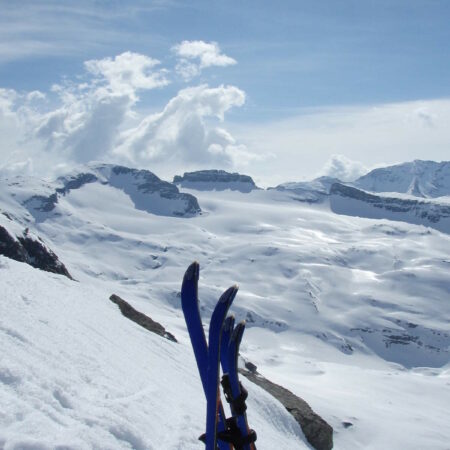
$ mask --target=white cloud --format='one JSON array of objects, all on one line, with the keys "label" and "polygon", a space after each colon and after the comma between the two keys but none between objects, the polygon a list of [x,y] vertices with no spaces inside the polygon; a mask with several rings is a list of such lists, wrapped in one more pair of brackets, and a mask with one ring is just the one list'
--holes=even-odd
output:
[{"label": "white cloud", "polygon": [[170,83],[166,76],[167,70],[163,69],[155,70],[156,66],[160,65],[160,61],[144,55],[127,51],[113,58],[108,57],[100,60],[89,60],[84,63],[86,68],[89,72],[97,77],[99,82],[106,81],[106,87],[112,92],[118,94],[132,94],[139,89],[152,89],[165,86]]},{"label": "white cloud", "polygon": [[176,68],[177,71],[184,79],[189,80],[198,75],[205,68],[215,66],[220,66],[222,67],[236,64],[236,60],[222,53],[219,46],[216,42],[192,41],[187,41],[185,40],[173,47],[172,50],[179,58]]},{"label": "white cloud", "polygon": [[210,117],[223,121],[225,113],[233,107],[239,107],[245,103],[245,93],[234,86],[220,86],[212,89],[206,85],[182,89],[176,97],[172,98],[161,113],[154,114],[144,118],[136,128],[123,132],[122,141],[116,150],[117,154],[144,165],[155,164],[175,164],[187,166],[193,165],[226,167],[232,164],[234,154],[239,148],[245,153],[245,148],[239,146],[229,132],[222,128],[206,122]]},{"label": "white cloud", "polygon": [[138,92],[168,85],[167,72],[159,67],[159,61],[140,54],[126,52],[115,57],[86,61],[86,75],[53,85],[48,93],[39,92],[19,93],[13,90],[0,89],[0,132],[2,136],[0,147],[0,171],[32,172],[47,175],[54,169],[95,160],[125,163],[140,167],[159,168],[165,174],[168,168],[173,176],[175,166],[230,167],[236,159],[251,160],[254,156],[222,126],[225,115],[231,108],[243,106],[246,94],[235,86],[222,86],[212,88],[205,85],[183,89],[167,103],[161,112],[144,116],[136,108]]},{"label": "white cloud", "polygon": [[342,181],[353,181],[360,177],[368,172],[368,170],[361,162],[355,161],[349,159],[343,155],[335,155],[334,153],[326,163],[324,168],[322,172],[323,175],[340,179]]},{"label": "white cloud", "polygon": [[[83,83],[77,84],[69,80],[63,84],[52,86],[52,91],[59,96],[60,106],[46,113],[36,114],[34,134],[43,144],[47,152],[81,163],[106,158],[111,154],[117,138],[127,117],[133,114],[132,108],[138,99],[137,92],[141,90],[149,90],[167,85],[166,70],[157,68],[160,62],[145,55],[129,52],[125,52],[113,58],[85,61],[88,78]],[[41,97],[34,94],[31,98]]]},{"label": "white cloud", "polygon": [[301,111],[291,118],[259,124],[244,123],[234,124],[229,122],[228,127],[235,137],[251,151],[257,149],[260,154],[275,154],[269,164],[256,161],[252,164],[252,170],[259,175],[264,184],[274,185],[287,181],[298,181],[313,178],[323,174],[323,165],[334,155],[343,155],[350,160],[359,161],[369,169],[386,164],[395,164],[416,159],[448,160],[450,153],[450,99],[439,99],[364,106],[316,108],[311,110]]}]

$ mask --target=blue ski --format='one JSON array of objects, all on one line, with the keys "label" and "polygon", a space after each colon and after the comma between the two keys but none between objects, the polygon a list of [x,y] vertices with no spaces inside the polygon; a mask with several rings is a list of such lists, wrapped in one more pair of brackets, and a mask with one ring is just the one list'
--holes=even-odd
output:
[{"label": "blue ski", "polygon": [[232,334],[233,333],[235,320],[234,315],[231,315],[226,318],[222,334],[221,355],[220,354],[222,370],[224,374],[228,372],[228,349]]},{"label": "blue ski", "polygon": [[217,440],[218,422],[220,398],[219,381],[220,370],[221,342],[224,325],[228,311],[238,291],[238,286],[233,286],[226,290],[220,298],[213,312],[210,323],[209,334],[208,364],[207,375],[207,390],[206,394],[207,400],[206,443],[206,450],[216,450]]},{"label": "blue ski", "polygon": [[[188,268],[184,276],[181,291],[181,298],[182,308],[193,349],[202,384],[206,396],[207,393],[208,355],[208,347],[203,327],[199,308],[198,291],[199,269],[199,264],[194,261]],[[217,430],[222,433],[226,428],[226,417],[221,402],[218,403],[219,414]],[[219,440],[219,446],[220,450],[233,450],[232,444]]]},{"label": "blue ski", "polygon": [[[246,412],[246,406],[245,401],[248,395],[245,389],[239,381],[238,362],[239,348],[245,328],[245,321],[241,321],[236,327],[231,335],[227,349],[222,349],[222,353],[221,358],[224,375],[222,379],[222,384],[226,398],[229,403],[233,417],[236,421],[234,425],[239,430],[235,430],[236,437],[233,441],[235,450],[257,450],[254,442],[256,439],[256,433],[248,427]],[[234,323],[234,319],[229,323]],[[230,428],[230,423],[227,427]]]}]

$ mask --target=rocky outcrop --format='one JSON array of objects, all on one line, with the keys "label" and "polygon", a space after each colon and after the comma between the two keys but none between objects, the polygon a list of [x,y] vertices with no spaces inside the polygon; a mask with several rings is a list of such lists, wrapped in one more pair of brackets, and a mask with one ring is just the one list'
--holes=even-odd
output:
[{"label": "rocky outcrop", "polygon": [[9,233],[6,228],[0,225],[0,254],[17,261],[26,263],[36,268],[49,272],[64,275],[71,279],[72,278],[66,267],[59,259],[55,253],[51,250],[41,241],[32,237],[28,234],[28,230],[24,231],[22,236],[14,236]]},{"label": "rocky outcrop", "polygon": [[181,217],[195,216],[201,212],[197,199],[193,195],[186,193],[180,193],[178,189],[174,184],[163,181],[150,171],[146,170],[131,169],[123,166],[114,166],[111,169],[107,182],[112,186],[122,190],[131,198],[136,208],[160,215],[169,215]]},{"label": "rocky outcrop", "polygon": [[165,329],[162,325],[156,322],[146,315],[140,312],[135,309],[127,302],[117,295],[113,294],[110,296],[110,300],[118,306],[122,314],[129,319],[141,326],[147,330],[167,339],[173,342],[177,342],[177,341],[174,335],[167,331]]},{"label": "rocky outcrop", "polygon": [[63,183],[63,187],[56,189],[56,192],[64,195],[68,193],[72,190],[78,189],[87,184],[95,182],[98,180],[97,176],[92,173],[81,173],[76,175],[67,177],[62,177],[58,179]]},{"label": "rocky outcrop", "polygon": [[38,222],[46,220],[55,209],[61,197],[68,195],[71,191],[79,189],[88,184],[97,183],[108,185],[121,190],[130,197],[136,208],[157,215],[184,217],[191,217],[202,213],[196,197],[187,193],[180,193],[177,187],[173,184],[162,180],[148,170],[141,170],[107,164],[89,166],[87,171],[76,174],[58,178],[56,187],[47,189],[47,195],[41,195],[37,194],[25,199],[23,203]]},{"label": "rocky outcrop", "polygon": [[81,173],[73,176],[63,177],[58,178],[58,183],[62,183],[62,187],[56,188],[54,193],[47,196],[41,195],[35,195],[24,201],[24,203],[36,219],[40,219],[43,213],[49,213],[54,210],[58,202],[59,195],[66,195],[72,190],[78,189],[88,183],[96,182],[98,179],[94,174],[88,173]]},{"label": "rocky outcrop", "polygon": [[333,429],[327,422],[314,412],[306,402],[285,388],[270,381],[258,373],[254,364],[247,362],[244,369],[239,369],[240,373],[275,397],[286,408],[299,424],[308,442],[317,450],[329,450],[333,448]]},{"label": "rocky outcrop", "polygon": [[377,195],[363,191],[359,189],[338,183],[331,185],[330,194],[330,207],[333,212],[340,214],[376,219],[385,219],[397,221],[401,221],[431,227],[446,233],[450,233],[450,204],[442,203],[430,200],[418,200],[407,198]]},{"label": "rocky outcrop", "polygon": [[[388,361],[392,361],[409,369],[415,367],[443,367],[450,359],[450,334],[447,329],[432,328],[424,326],[420,324],[398,319],[386,317],[382,327],[370,326],[351,328],[350,332],[381,358]],[[368,299],[374,305],[378,304],[375,299]]]},{"label": "rocky outcrop", "polygon": [[205,191],[215,190],[220,191],[230,189],[228,190],[239,191],[245,193],[251,192],[253,190],[258,189],[253,180],[250,176],[237,173],[230,173],[223,170],[200,170],[202,171],[189,172],[185,172],[183,176],[176,175],[172,182],[185,188],[190,188]]}]

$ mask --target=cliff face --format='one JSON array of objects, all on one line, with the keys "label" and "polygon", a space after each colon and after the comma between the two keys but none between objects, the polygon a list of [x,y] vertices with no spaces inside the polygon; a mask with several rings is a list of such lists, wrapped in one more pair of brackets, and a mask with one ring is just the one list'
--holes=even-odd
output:
[{"label": "cliff face", "polygon": [[[5,226],[0,225],[0,255],[13,259],[17,261],[26,263],[33,267],[49,272],[64,275],[69,278],[73,279],[65,266],[59,259],[57,255],[38,237],[33,235],[26,229],[22,233],[17,235],[13,232],[9,231]],[[11,224],[13,228],[17,228],[16,224]]]},{"label": "cliff face", "polygon": [[189,217],[199,214],[201,210],[197,200],[192,194],[180,193],[178,189],[174,184],[163,181],[150,171],[146,170],[131,169],[123,166],[105,165],[89,167],[87,171],[59,178],[56,187],[48,195],[36,194],[24,200],[25,205],[37,220],[44,220],[46,215],[54,211],[60,197],[69,195],[71,191],[77,190],[89,184],[96,183],[113,187],[124,192],[133,202],[136,208],[153,214],[166,216]]},{"label": "cliff face", "polygon": [[445,233],[450,233],[450,204],[433,201],[418,200],[372,194],[353,187],[348,186],[338,183],[331,185],[330,194],[330,206],[332,211],[339,214],[376,219],[386,219],[406,222],[414,224],[429,226]]},{"label": "cliff face", "polygon": [[250,176],[237,173],[230,173],[223,170],[200,170],[202,171],[189,172],[185,172],[183,176],[176,175],[173,180],[174,184],[180,185],[182,187],[205,191],[208,190],[217,190],[215,191],[228,190],[239,191],[245,193],[258,189],[253,180]]}]

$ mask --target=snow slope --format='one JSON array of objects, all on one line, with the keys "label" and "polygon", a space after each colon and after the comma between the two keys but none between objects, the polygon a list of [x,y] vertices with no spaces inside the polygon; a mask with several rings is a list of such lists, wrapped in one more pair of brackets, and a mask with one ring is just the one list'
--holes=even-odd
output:
[{"label": "snow slope", "polygon": [[[116,306],[110,302],[104,291],[54,275],[33,269],[26,265],[0,257],[0,281],[2,288],[0,331],[2,354],[0,358],[0,447],[5,450],[42,449],[199,449],[202,445],[196,438],[203,432],[204,408],[203,393],[187,339],[180,345],[153,335],[122,316]],[[299,427],[282,406],[264,391],[250,384],[249,417],[259,432],[262,448],[308,448]]]},{"label": "snow slope", "polygon": [[309,203],[316,203],[324,201],[329,195],[331,186],[335,183],[340,183],[340,180],[332,177],[322,176],[311,181],[305,182],[291,182],[283,183],[273,188],[268,188],[280,191],[284,191],[292,196],[291,198],[298,201]]},{"label": "snow slope", "polygon": [[[326,202],[311,205],[293,200],[288,192],[256,190],[249,193],[226,191],[186,191],[197,198],[203,214],[188,218],[156,215],[136,208],[130,196],[110,184],[89,183],[58,198],[58,213],[34,218],[22,202],[24,197],[8,195],[28,188],[12,185],[0,193],[0,207],[44,237],[78,282],[62,279],[2,258],[1,283],[8,286],[6,311],[1,314],[4,371],[26,379],[14,362],[17,353],[26,362],[27,346],[12,336],[18,334],[43,348],[55,346],[46,358],[30,358],[25,373],[38,375],[28,397],[13,383],[0,384],[1,395],[8,395],[8,426],[0,428],[6,448],[12,448],[26,429],[34,429],[31,439],[41,442],[42,448],[68,444],[57,431],[68,424],[81,431],[73,448],[95,447],[89,429],[99,426],[108,448],[203,448],[195,441],[203,426],[204,402],[180,307],[179,290],[184,269],[196,258],[201,265],[200,294],[205,322],[222,290],[237,282],[241,287],[233,309],[238,319],[247,318],[248,326],[242,345],[243,356],[255,363],[262,374],[304,398],[335,428],[335,449],[449,449],[450,429],[447,418],[450,399],[450,301],[450,236],[420,225],[336,215]],[[258,433],[258,448],[300,448],[305,445],[285,411],[272,412],[275,404],[248,383],[250,424]],[[113,291],[162,324],[181,342],[177,345],[152,336],[125,320],[107,299]],[[76,414],[69,407],[47,415],[46,425],[33,427],[14,418],[21,402],[31,417],[39,417],[52,401],[54,390],[64,391],[64,386],[76,386],[70,398]],[[120,430],[116,435],[141,439],[132,444],[110,435],[109,422]],[[62,387],[58,373],[70,374],[75,367],[77,377]],[[34,312],[27,313],[21,295],[37,302]],[[114,407],[103,398],[107,395],[126,400]],[[180,418],[189,424],[180,432],[171,428]],[[40,429],[53,430],[51,439],[40,434]],[[28,317],[29,337],[21,331]],[[46,374],[54,374],[53,382],[46,382]],[[80,317],[73,329],[71,317]]]},{"label": "snow slope", "polygon": [[450,161],[439,162],[416,160],[411,162],[376,169],[361,177],[353,183],[356,187],[373,192],[394,192],[403,193],[425,198],[430,197],[432,198],[450,195]]},{"label": "snow slope", "polygon": [[353,187],[344,185],[339,183],[334,183],[331,188],[329,200],[332,211],[336,213],[375,219],[388,219],[394,221],[400,221],[415,224],[419,224],[434,228],[440,231],[450,234],[450,202],[446,202],[444,198],[436,199],[418,200],[416,196],[384,194],[375,195]]}]

